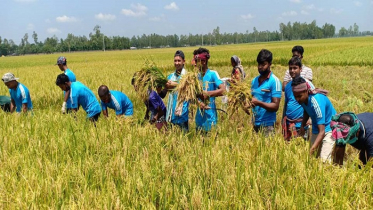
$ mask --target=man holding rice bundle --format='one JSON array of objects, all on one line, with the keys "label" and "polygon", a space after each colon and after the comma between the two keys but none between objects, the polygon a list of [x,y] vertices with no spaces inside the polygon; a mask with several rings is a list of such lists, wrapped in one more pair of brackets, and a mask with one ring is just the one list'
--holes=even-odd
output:
[{"label": "man holding rice bundle", "polygon": [[[65,73],[63,74],[66,74],[71,82],[76,82],[76,77],[74,73],[69,69],[67,65],[67,61],[65,57],[61,56],[57,59],[57,63],[54,65],[58,65],[59,69]],[[63,114],[66,113],[66,109],[70,109],[72,107],[66,107],[66,103],[68,99],[70,94],[70,90],[66,91],[64,91],[64,100],[62,106],[61,111]]]},{"label": "man holding rice bundle", "polygon": [[[166,117],[166,121],[178,126],[185,132],[188,132],[189,128],[188,123],[188,116],[189,112],[188,110],[189,106],[189,102],[185,100],[182,104],[178,104],[178,91],[173,91],[169,93],[167,105]],[[179,83],[182,76],[187,72],[184,68],[185,60],[185,56],[182,50],[177,50],[174,56],[174,60],[175,72],[172,73],[167,77],[168,81],[165,86],[166,90],[174,90]]]},{"label": "man holding rice bundle", "polygon": [[202,83],[203,89],[203,94],[199,94],[199,98],[198,102],[199,108],[197,111],[195,120],[196,122],[196,130],[203,131],[207,132],[211,130],[217,123],[218,118],[217,113],[215,101],[215,97],[222,96],[226,88],[222,81],[218,77],[216,73],[208,68],[208,61],[210,57],[209,50],[205,48],[200,48],[195,51],[195,57],[196,67],[200,70],[199,79]]},{"label": "man holding rice bundle", "polygon": [[258,71],[260,75],[253,79],[251,84],[252,98],[251,104],[253,105],[254,131],[258,132],[262,131],[266,137],[274,134],[275,132],[274,128],[276,120],[276,112],[278,111],[282,93],[281,83],[279,79],[274,75],[270,68],[272,63],[272,53],[268,50],[264,49],[259,52],[257,57]]}]

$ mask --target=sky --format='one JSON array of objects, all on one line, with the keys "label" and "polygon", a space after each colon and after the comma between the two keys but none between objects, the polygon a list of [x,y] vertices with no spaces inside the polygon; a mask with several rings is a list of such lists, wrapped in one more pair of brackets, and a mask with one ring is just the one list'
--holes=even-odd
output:
[{"label": "sky", "polygon": [[279,23],[295,22],[310,23],[314,20],[320,27],[327,22],[336,26],[336,32],[342,27],[347,28],[355,23],[359,26],[359,31],[373,31],[373,0],[255,0],[205,0],[201,1],[191,0],[147,0],[65,0],[61,1],[49,0],[0,0],[0,34],[2,38],[12,39],[18,45],[26,32],[29,36],[29,42],[33,43],[32,34],[34,30],[38,35],[39,41],[43,41],[48,37],[55,35],[59,38],[65,39],[68,33],[81,36],[88,36],[96,25],[101,26],[101,32],[108,36],[124,36],[130,38],[135,35],[149,34],[154,33],[163,35],[174,34],[180,35],[208,33],[219,26],[221,33],[228,33],[252,31],[255,26],[258,31],[272,31],[279,30]]}]

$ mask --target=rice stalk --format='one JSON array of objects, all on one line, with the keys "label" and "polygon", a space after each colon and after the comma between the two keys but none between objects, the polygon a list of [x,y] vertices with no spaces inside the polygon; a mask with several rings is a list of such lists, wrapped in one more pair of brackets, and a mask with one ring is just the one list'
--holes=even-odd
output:
[{"label": "rice stalk", "polygon": [[228,105],[227,110],[228,114],[232,116],[233,115],[237,112],[239,108],[241,108],[246,112],[252,113],[251,112],[251,106],[252,108],[251,99],[252,101],[251,89],[250,85],[246,82],[234,82],[230,83],[230,88],[228,93],[227,91],[228,101]]},{"label": "rice stalk", "polygon": [[174,91],[178,93],[178,97],[177,104],[181,104],[185,101],[188,101],[192,103],[196,103],[198,99],[198,95],[204,94],[203,93],[203,87],[202,83],[199,79],[199,72],[196,68],[192,71],[187,71],[187,73],[183,75],[183,76]]},{"label": "rice stalk", "polygon": [[155,89],[158,87],[164,87],[167,82],[167,79],[162,72],[156,65],[154,62],[150,62],[147,58],[142,68],[134,74],[134,85],[136,89],[136,91],[140,98],[144,100],[147,99],[149,90]]}]

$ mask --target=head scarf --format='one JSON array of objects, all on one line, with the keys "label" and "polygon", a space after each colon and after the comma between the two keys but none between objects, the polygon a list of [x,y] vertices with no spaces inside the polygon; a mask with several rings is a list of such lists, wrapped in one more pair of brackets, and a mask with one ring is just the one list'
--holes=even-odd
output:
[{"label": "head scarf", "polygon": [[241,61],[239,57],[235,55],[234,54],[231,58],[232,60],[232,57],[236,65],[234,66],[232,70],[232,74],[236,71],[234,70],[238,68],[240,71],[242,79],[243,79],[247,76],[246,75],[244,71],[242,64],[241,66]]},{"label": "head scarf", "polygon": [[[354,113],[350,112],[344,112],[333,116],[331,121],[330,124],[332,131],[332,136],[334,140],[336,140],[337,145],[341,145],[352,144],[356,142],[358,138],[356,135],[359,129],[360,129],[360,125],[359,121],[357,117]],[[353,125],[351,126],[343,123],[339,121],[340,116],[344,114],[348,114],[352,117],[353,121]]]},{"label": "head scarf", "polygon": [[199,60],[197,59],[202,60],[208,60],[210,57],[209,53],[205,52],[204,53],[196,54],[194,58],[196,59],[194,60]]},{"label": "head scarf", "polygon": [[319,93],[325,95],[329,94],[327,90],[317,88],[313,89],[312,90],[311,86],[306,82],[303,83],[299,84],[295,86],[292,86],[292,91],[297,93],[301,92],[308,91],[309,94],[314,94],[312,95]]}]

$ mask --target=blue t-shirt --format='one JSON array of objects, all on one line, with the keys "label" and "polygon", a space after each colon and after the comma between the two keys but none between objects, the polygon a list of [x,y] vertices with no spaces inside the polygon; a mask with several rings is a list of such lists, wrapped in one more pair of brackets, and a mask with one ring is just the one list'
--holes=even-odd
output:
[{"label": "blue t-shirt", "polygon": [[[273,98],[281,98],[282,94],[282,85],[279,79],[271,72],[269,78],[267,78],[259,85],[259,76],[258,76],[252,80],[252,87],[251,85],[252,96],[258,100],[267,103],[271,103]],[[259,106],[255,106],[253,109],[253,116],[255,120],[255,126],[273,126],[276,121],[276,112],[267,111],[267,110]]]},{"label": "blue t-shirt", "polygon": [[105,103],[101,101],[102,110],[107,110],[107,106],[108,107],[115,110],[116,111],[116,115],[121,115],[132,116],[133,114],[133,105],[130,99],[123,93],[119,91],[111,90],[110,89],[111,98],[109,103]]},{"label": "blue t-shirt", "polygon": [[[186,102],[183,102],[182,106],[176,107],[177,105],[177,101],[178,93],[176,92],[170,92],[169,95],[168,99],[167,110],[166,121],[171,122],[175,124],[180,124],[188,121],[188,117],[189,111],[188,113],[189,102],[185,101]],[[167,79],[178,83],[183,75],[185,74],[185,70],[183,68],[180,75],[177,75],[176,72],[173,73],[168,76]],[[181,115],[176,115],[175,112],[178,111],[177,108],[180,109],[181,107]]]},{"label": "blue t-shirt", "polygon": [[[288,119],[290,120],[294,120],[298,119],[303,118],[303,114],[304,110],[302,106],[295,100],[292,89],[291,84],[292,84],[292,80],[286,85],[285,90],[285,96],[286,112],[285,114]],[[310,81],[306,80],[312,90],[316,88],[314,86]],[[300,128],[301,126],[301,122],[298,122],[294,124],[297,126],[295,127]]]},{"label": "blue t-shirt", "polygon": [[9,89],[10,94],[11,98],[12,99],[14,100],[16,107],[16,112],[21,112],[22,110],[22,104],[27,104],[27,106],[28,110],[32,110],[33,107],[29,91],[27,87],[20,83],[18,83],[18,85],[16,89]]},{"label": "blue t-shirt", "polygon": [[101,112],[101,108],[99,103],[94,94],[90,89],[81,83],[79,82],[73,82],[72,84],[71,82],[70,92],[70,96],[67,102],[67,107],[70,107],[74,109],[81,105],[84,110],[86,111],[88,119],[89,118],[90,118]]},{"label": "blue t-shirt", "polygon": [[70,82],[76,82],[76,78],[75,74],[69,69],[67,69],[64,71],[65,75],[69,76],[68,77]]},{"label": "blue t-shirt", "polygon": [[[207,110],[202,110],[203,114],[200,109],[197,109],[196,117],[195,118],[197,129],[202,129],[206,131],[212,130],[211,129],[212,125],[216,125],[217,123],[218,118],[217,114],[215,101],[215,97],[210,97],[208,106],[212,108]],[[219,86],[223,83],[218,77],[215,71],[208,69],[202,79],[201,74],[199,76],[199,80],[202,81],[203,85],[203,90],[206,91],[212,91],[217,90]]]},{"label": "blue t-shirt", "polygon": [[328,97],[322,94],[318,93],[319,94],[309,94],[308,101],[307,105],[306,105],[302,103],[301,105],[307,113],[312,120],[312,133],[314,134],[318,134],[319,132],[317,125],[325,125],[325,133],[331,131],[330,122],[331,121],[331,117],[336,114],[336,111],[333,106]]},{"label": "blue t-shirt", "polygon": [[161,98],[155,91],[151,91],[149,95],[148,107],[152,115],[152,117],[157,114],[157,108],[160,107],[165,115],[166,113],[166,108]]}]

